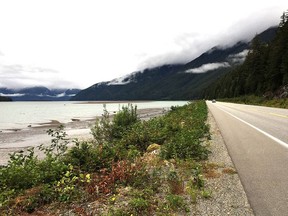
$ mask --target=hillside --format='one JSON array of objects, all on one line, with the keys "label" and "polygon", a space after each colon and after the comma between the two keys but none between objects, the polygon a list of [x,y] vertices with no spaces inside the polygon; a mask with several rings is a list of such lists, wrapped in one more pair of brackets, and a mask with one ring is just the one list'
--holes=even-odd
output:
[{"label": "hillside", "polygon": [[[123,77],[106,82],[98,83],[80,92],[70,100],[152,100],[167,100],[188,99],[195,98],[203,88],[207,86],[221,75],[227,72],[231,66],[216,62],[219,55],[223,55],[228,59],[230,55],[235,55],[239,52],[243,52],[244,48],[248,48],[248,43],[245,47],[242,42],[230,48],[228,52],[217,47],[213,48],[187,64],[179,65],[165,65],[158,67],[135,72]],[[214,64],[216,65],[205,73],[194,72],[190,70],[196,69],[206,64]],[[238,49],[240,45],[242,49]],[[215,63],[212,59],[216,59]]]},{"label": "hillside", "polygon": [[[216,46],[186,64],[177,64],[165,65],[140,71],[134,72],[123,77],[106,82],[97,83],[90,87],[81,91],[75,96],[70,99],[73,100],[155,100],[186,100],[202,98],[202,92],[216,80],[230,71],[237,66],[243,63],[250,47],[250,43],[241,41],[229,47]],[[271,40],[275,34],[275,28],[272,28],[265,31],[259,35],[259,38],[265,42]]]},{"label": "hillside", "polygon": [[8,97],[6,97],[0,96],[0,102],[3,102],[12,101],[12,99]]},{"label": "hillside", "polygon": [[209,98],[231,98],[246,95],[254,95],[267,98],[267,99],[276,98],[288,98],[288,21],[288,13],[284,13],[281,19],[275,38],[270,42],[263,42],[259,36],[257,36],[252,40],[251,49],[248,54],[244,63],[236,68],[230,73],[220,79],[211,86],[205,90],[204,97]]}]

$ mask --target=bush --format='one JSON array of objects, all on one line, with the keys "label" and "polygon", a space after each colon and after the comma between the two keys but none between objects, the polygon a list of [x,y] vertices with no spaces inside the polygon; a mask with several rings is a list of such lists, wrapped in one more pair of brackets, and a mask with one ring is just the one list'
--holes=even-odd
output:
[{"label": "bush", "polygon": [[112,134],[113,138],[121,138],[125,135],[126,131],[130,129],[134,124],[140,121],[137,115],[137,106],[133,107],[132,103],[127,106],[123,106],[121,111],[118,112],[114,117],[112,123]]},{"label": "bush", "polygon": [[[6,206],[13,206],[23,211],[31,212],[43,205],[54,201],[65,202],[87,198],[106,197],[110,194],[115,193],[117,186],[128,186],[138,190],[138,195],[133,196],[128,202],[127,211],[132,214],[149,214],[154,211],[158,201],[150,199],[154,194],[165,189],[165,183],[172,195],[167,196],[165,204],[169,209],[178,210],[177,205],[185,209],[185,205],[179,197],[174,194],[184,194],[184,179],[182,174],[173,170],[169,172],[165,180],[167,169],[158,167],[164,163],[158,155],[146,154],[147,161],[140,156],[145,154],[149,145],[155,142],[160,150],[160,156],[164,159],[184,159],[199,160],[207,158],[209,152],[200,140],[209,137],[209,129],[205,123],[207,115],[207,108],[204,101],[189,104],[183,107],[173,107],[171,112],[161,117],[151,119],[147,121],[140,121],[137,115],[137,107],[130,106],[124,107],[111,119],[105,107],[103,116],[95,122],[94,126],[91,130],[95,140],[81,142],[74,140],[74,146],[67,150],[67,146],[70,141],[66,138],[66,134],[63,127],[48,131],[52,138],[50,146],[40,146],[39,149],[47,156],[42,160],[37,159],[33,147],[26,152],[20,152],[12,154],[7,166],[0,168],[0,211]],[[191,167],[190,178],[191,197],[198,190],[204,186],[204,182],[201,176],[201,169]],[[122,215],[124,210],[110,211]],[[153,162],[156,157],[157,163]]]},{"label": "bush", "polygon": [[94,127],[91,130],[93,136],[96,142],[96,144],[110,143],[118,139],[121,139],[132,126],[134,124],[138,122],[139,122],[139,118],[137,116],[137,107],[132,107],[134,106],[130,103],[127,107],[123,106],[121,110],[116,114],[111,122],[110,117],[108,110],[107,112],[105,105],[104,108],[104,113],[101,118],[96,120]]},{"label": "bush", "polygon": [[187,203],[185,201],[183,197],[176,195],[170,194],[172,195],[167,195],[166,198],[167,203],[167,207],[170,208],[175,211],[178,210],[184,210],[185,212],[189,212],[189,208],[187,207]]},{"label": "bush", "polygon": [[206,125],[207,111],[206,103],[203,101],[195,103],[191,103],[185,106],[176,109],[172,112],[167,115],[167,118],[172,120],[168,122],[168,127],[170,130],[170,136],[163,145],[161,149],[161,156],[166,159],[175,158],[187,159],[190,158],[198,160],[206,159],[209,153],[208,149],[202,144],[201,140],[206,137],[209,138],[209,127]]}]

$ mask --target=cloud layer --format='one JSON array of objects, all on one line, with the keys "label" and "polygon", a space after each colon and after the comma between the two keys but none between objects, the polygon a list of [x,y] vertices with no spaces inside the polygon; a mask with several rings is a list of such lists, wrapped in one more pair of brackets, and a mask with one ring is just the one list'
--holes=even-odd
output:
[{"label": "cloud layer", "polygon": [[219,63],[210,63],[202,65],[200,67],[187,70],[186,73],[194,73],[198,74],[199,73],[203,73],[220,68],[230,67],[230,64],[227,62],[223,62]]},{"label": "cloud layer", "polygon": [[56,88],[63,87],[65,88],[71,86],[71,87],[75,85],[74,83],[70,83],[67,81],[63,80],[63,78],[59,72],[52,69],[37,67],[25,66],[17,64],[11,65],[6,65],[0,64],[0,87],[4,87],[15,88],[15,89],[25,87],[44,86],[50,88]]},{"label": "cloud layer", "polygon": [[271,26],[279,23],[281,14],[287,7],[287,0],[261,0],[261,2],[246,0],[236,3],[230,0],[215,1],[211,0],[192,1],[188,0],[159,0],[155,1],[151,0],[140,1],[130,0],[109,0],[105,1],[85,0],[51,0],[47,1],[31,0],[15,0],[11,1],[0,1],[0,24],[1,28],[0,41],[0,86],[13,87],[21,87],[39,85],[43,85],[51,87],[62,86],[85,88],[98,82],[113,80],[118,77],[122,77],[131,72],[164,64],[183,63],[189,62],[216,45],[228,46],[240,40],[247,40]]}]

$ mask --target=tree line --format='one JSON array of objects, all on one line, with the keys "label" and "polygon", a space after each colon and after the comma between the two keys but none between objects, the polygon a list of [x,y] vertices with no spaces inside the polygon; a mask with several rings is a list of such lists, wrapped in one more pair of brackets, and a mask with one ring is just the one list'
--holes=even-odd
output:
[{"label": "tree line", "polygon": [[280,87],[288,84],[288,10],[282,14],[275,38],[272,41],[267,43],[260,40],[257,34],[251,42],[251,47],[244,63],[222,77],[215,82],[203,92],[203,97],[208,99],[217,98],[227,98],[243,96],[244,95],[269,96],[273,97],[273,93],[279,89]]}]

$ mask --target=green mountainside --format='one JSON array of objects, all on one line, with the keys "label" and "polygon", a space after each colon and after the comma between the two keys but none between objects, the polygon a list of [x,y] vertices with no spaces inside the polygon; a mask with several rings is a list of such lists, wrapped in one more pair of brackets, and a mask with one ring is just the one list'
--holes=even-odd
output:
[{"label": "green mountainside", "polygon": [[[201,55],[195,59],[185,64],[171,65],[165,65],[140,71],[134,72],[123,77],[106,82],[101,82],[81,91],[70,99],[73,100],[127,100],[187,100],[203,98],[203,92],[217,80],[238,66],[242,64],[250,48],[251,43],[241,41],[229,47],[222,47],[216,46]],[[265,44],[272,40],[275,34],[276,28],[271,28],[258,35],[260,42]]]},{"label": "green mountainside", "polygon": [[[239,63],[236,62],[224,67],[220,67],[212,69],[205,73],[194,73],[188,71],[194,68],[198,68],[205,64],[218,63],[219,55],[223,56],[220,63],[228,61],[229,56],[235,55],[248,48],[248,43],[240,42],[226,50],[216,47],[203,54],[189,63],[181,65],[165,65],[132,73],[118,79],[111,80],[110,82],[101,82],[81,91],[75,96],[70,99],[73,100],[178,100],[183,99],[188,100],[194,98],[198,98],[200,93],[208,86],[220,76],[228,72],[230,68]],[[214,62],[213,59],[217,59]]]},{"label": "green mountainside", "polygon": [[248,95],[264,96],[266,98],[283,98],[288,97],[288,21],[288,12],[282,14],[280,25],[278,26],[275,38],[270,42],[263,42],[257,35],[252,41],[250,50],[243,64],[237,67],[229,73],[225,75],[214,83],[214,84],[207,88],[202,96],[206,98],[230,98]]}]

